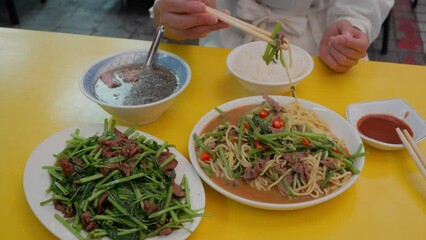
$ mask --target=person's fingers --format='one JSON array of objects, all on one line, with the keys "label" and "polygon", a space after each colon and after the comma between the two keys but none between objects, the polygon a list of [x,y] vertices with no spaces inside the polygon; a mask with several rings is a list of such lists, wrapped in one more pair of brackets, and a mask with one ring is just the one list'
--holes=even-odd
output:
[{"label": "person's fingers", "polygon": [[355,41],[352,39],[347,39],[343,36],[338,36],[334,38],[334,41],[331,41],[330,44],[331,47],[334,48],[340,52],[340,53],[349,58],[356,59],[362,58],[366,56],[366,54],[367,48],[361,50],[361,48],[359,45],[357,48],[353,48],[353,43],[350,41]]},{"label": "person's fingers", "polygon": [[349,58],[355,59],[359,59],[365,57],[367,53],[364,51],[361,52],[352,48],[341,45],[334,45],[333,47],[343,54],[344,55]]},{"label": "person's fingers", "polygon": [[352,26],[353,25],[346,20],[341,20],[336,23],[336,27],[340,33],[340,35],[346,40],[340,44],[344,44],[343,45],[348,48],[351,48],[362,54],[365,53],[368,48],[369,44],[369,42],[368,35],[360,30]]},{"label": "person's fingers", "polygon": [[351,48],[357,51],[358,52],[365,53],[369,46],[369,41],[367,36],[366,34],[359,38],[353,38],[346,41],[345,46],[349,48]]},{"label": "person's fingers", "polygon": [[329,53],[332,58],[340,65],[348,67],[351,67],[357,64],[359,60],[358,58],[355,59],[347,57],[345,54],[343,54],[335,48],[334,47],[330,47],[329,49]]},{"label": "person's fingers", "polygon": [[326,29],[320,45],[320,59],[332,69],[337,72],[346,72],[358,63],[360,58],[366,57],[369,42],[367,34],[352,26],[350,22],[346,20],[340,20]]},{"label": "person's fingers", "polygon": [[216,8],[216,0],[198,0],[201,1],[206,5],[213,8]]},{"label": "person's fingers", "polygon": [[336,27],[339,33],[344,36],[347,37],[351,37],[353,36],[352,32],[353,26],[349,21],[345,20],[340,20],[336,22]]},{"label": "person's fingers", "polygon": [[330,54],[330,47],[326,44],[322,44],[320,47],[320,58],[324,64],[325,63],[331,69],[336,72],[341,73],[343,73],[349,71],[351,67],[340,65]]},{"label": "person's fingers", "polygon": [[194,13],[201,13],[205,12],[205,1],[197,0],[185,1],[167,0],[163,0],[158,2],[158,8],[161,9],[162,14],[166,12],[181,13],[189,14]]},{"label": "person's fingers", "polygon": [[213,25],[219,23],[218,19],[214,16],[208,13],[188,14],[165,13],[161,17],[161,21],[163,24],[173,28],[183,29],[187,29],[192,28],[197,26],[208,25]]},{"label": "person's fingers", "polygon": [[347,72],[352,68],[350,67],[345,66],[338,64],[330,55],[327,59],[323,59],[323,62],[329,66],[332,70],[338,73],[343,73]]},{"label": "person's fingers", "polygon": [[174,36],[173,39],[195,39],[199,38],[206,37],[210,32],[222,29],[227,27],[229,26],[224,23],[220,22],[219,23],[212,25],[208,25],[198,26],[186,29],[182,29],[176,28],[166,27],[166,36]]},{"label": "person's fingers", "polygon": [[[215,8],[215,0],[173,0],[163,0],[158,2],[158,7],[160,10],[159,19],[158,23],[166,26],[166,31],[165,36],[174,39],[192,39],[204,37],[210,32],[228,27],[228,25],[218,20],[216,16],[205,11],[205,6],[208,5]],[[229,14],[229,10],[224,12]]]}]

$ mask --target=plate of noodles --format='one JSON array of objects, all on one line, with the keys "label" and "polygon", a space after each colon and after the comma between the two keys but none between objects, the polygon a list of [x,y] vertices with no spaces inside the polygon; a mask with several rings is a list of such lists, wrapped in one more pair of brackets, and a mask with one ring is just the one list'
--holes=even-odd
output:
[{"label": "plate of noodles", "polygon": [[325,202],[341,194],[354,184],[360,175],[365,161],[363,144],[355,129],[342,117],[330,109],[310,101],[284,96],[268,96],[264,95],[237,99],[218,106],[207,113],[199,120],[193,129],[189,141],[189,155],[193,166],[203,180],[214,189],[225,196],[240,203],[257,208],[275,210],[288,210],[304,208]]}]

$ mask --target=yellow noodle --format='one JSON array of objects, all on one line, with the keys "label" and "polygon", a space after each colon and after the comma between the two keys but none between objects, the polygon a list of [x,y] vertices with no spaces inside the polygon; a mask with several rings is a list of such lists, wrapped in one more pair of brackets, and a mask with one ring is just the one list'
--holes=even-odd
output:
[{"label": "yellow noodle", "polygon": [[[296,197],[301,197],[308,196],[312,198],[317,198],[332,191],[341,186],[352,176],[351,172],[345,169],[344,163],[340,161],[334,161],[339,171],[333,171],[329,181],[328,186],[323,189],[320,186],[326,177],[327,167],[324,165],[320,166],[321,159],[332,159],[329,155],[328,151],[319,151],[316,155],[309,154],[298,160],[298,164],[302,165],[305,172],[305,165],[309,166],[308,180],[294,173],[292,184],[292,194]],[[338,147],[342,149],[346,149],[345,143],[342,139],[338,139],[330,130],[329,126],[323,121],[319,119],[314,111],[303,108],[297,101],[282,106],[285,110],[280,117],[287,120],[284,131],[301,132],[307,132],[308,130],[316,134],[322,134],[331,140],[336,142]],[[211,137],[206,138],[203,143],[208,146],[217,144],[213,149],[214,152],[218,152],[218,147],[223,147],[227,163],[232,171],[238,171],[238,169],[252,167],[254,162],[249,155],[249,151],[252,151],[252,147],[248,143],[248,139],[243,138],[239,151],[238,138],[239,127],[229,124],[221,125],[221,131],[225,133],[224,144],[218,144],[217,143],[218,139]],[[265,165],[257,177],[253,180],[246,182],[252,187],[262,191],[268,191],[272,190],[285,180],[286,176],[290,174],[294,171],[292,165],[287,160],[283,158],[282,153],[269,155],[270,160],[266,161]],[[209,163],[210,167],[217,177],[222,177],[231,181],[238,181],[228,175],[221,161],[217,159]],[[284,138],[286,141],[286,149],[296,149],[294,144],[301,144],[289,136]],[[280,192],[286,196],[290,193]],[[275,168],[281,167],[280,172]],[[248,133],[245,128],[244,133]],[[199,160],[200,164],[203,161]]]},{"label": "yellow noodle", "polygon": [[273,187],[281,181],[285,176],[291,172],[291,169],[288,170],[282,175],[274,182],[268,186],[268,191],[272,189],[272,187]]}]

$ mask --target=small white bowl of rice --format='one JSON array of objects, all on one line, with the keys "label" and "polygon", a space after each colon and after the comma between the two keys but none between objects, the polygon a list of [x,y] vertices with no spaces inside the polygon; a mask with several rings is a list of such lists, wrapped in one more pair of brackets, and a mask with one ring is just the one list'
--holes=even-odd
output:
[{"label": "small white bowl of rice", "polygon": [[[280,95],[290,91],[291,89],[291,84],[285,68],[279,61],[275,63],[271,62],[268,66],[262,57],[266,48],[267,43],[263,41],[255,41],[238,46],[229,53],[226,60],[227,68],[238,80],[244,88],[256,94]],[[304,50],[296,45],[290,44],[290,50],[284,51],[283,55],[285,60],[289,65],[287,65],[293,86],[298,84],[310,74],[314,66],[312,57]],[[291,67],[290,64],[290,55],[291,53]]]}]

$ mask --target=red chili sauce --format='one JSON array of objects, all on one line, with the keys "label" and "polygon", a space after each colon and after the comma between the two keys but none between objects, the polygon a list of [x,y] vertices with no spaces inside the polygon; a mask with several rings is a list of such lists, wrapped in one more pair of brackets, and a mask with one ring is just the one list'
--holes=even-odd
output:
[{"label": "red chili sauce", "polygon": [[402,130],[405,129],[408,131],[411,136],[413,136],[413,132],[409,125],[403,120],[391,115],[385,114],[369,114],[360,118],[357,123],[357,127],[360,132],[366,136],[373,139],[383,142],[391,144],[400,144],[402,143],[396,131],[398,127]]}]

